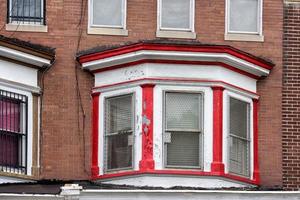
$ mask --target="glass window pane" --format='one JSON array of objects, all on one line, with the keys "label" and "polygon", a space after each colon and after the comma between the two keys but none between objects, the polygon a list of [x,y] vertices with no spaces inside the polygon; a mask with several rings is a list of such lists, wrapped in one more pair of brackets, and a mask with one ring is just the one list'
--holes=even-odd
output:
[{"label": "glass window pane", "polygon": [[172,133],[171,134],[171,142],[167,144],[167,165],[172,166],[187,166],[198,167],[200,166],[199,159],[199,142],[200,144],[199,137],[200,137],[199,133],[174,132]]},{"label": "glass window pane", "polygon": [[105,154],[106,169],[111,170],[111,169],[126,168],[132,166],[132,153],[133,117],[133,106],[132,102],[133,96],[131,95],[126,95],[124,96],[114,97],[106,100],[106,110],[105,119],[106,123],[105,128],[106,129]]},{"label": "glass window pane", "polygon": [[175,28],[186,29],[190,29],[190,12],[191,14],[190,5],[191,0],[161,0],[162,3],[161,8],[161,24],[162,28]]},{"label": "glass window pane", "polygon": [[132,130],[132,117],[133,113],[132,106],[132,96],[122,96],[120,97],[112,98],[108,100],[107,105],[106,115],[107,119],[107,132],[110,133],[122,132]]},{"label": "glass window pane", "polygon": [[107,137],[107,169],[114,169],[131,167],[132,165],[132,146],[128,144],[128,139],[129,135],[125,134],[117,134],[119,135],[115,135]]},{"label": "glass window pane", "polygon": [[[11,6],[10,8],[13,19],[16,19],[16,21],[35,22],[40,21],[42,20],[38,18],[41,18],[42,11],[41,10],[42,6],[41,4],[41,0],[11,0]],[[18,17],[20,18],[15,18]]]},{"label": "glass window pane", "polygon": [[199,94],[177,93],[166,93],[166,128],[174,130],[174,129],[179,130],[200,130],[200,111],[201,95]]},{"label": "glass window pane", "polygon": [[237,138],[231,137],[230,154],[230,172],[231,172],[242,175],[249,176],[249,142]]},{"label": "glass window pane", "polygon": [[258,8],[259,4],[258,0],[230,0],[230,17],[229,15],[230,21],[230,25],[229,27],[230,31],[252,32],[258,32]]},{"label": "glass window pane", "polygon": [[230,134],[231,134],[247,139],[248,137],[248,132],[249,114],[248,107],[249,109],[249,104],[245,102],[232,98],[230,98]]},{"label": "glass window pane", "polygon": [[124,14],[123,9],[124,0],[93,0],[93,25],[115,26],[117,26],[122,27],[123,25],[122,19]]}]

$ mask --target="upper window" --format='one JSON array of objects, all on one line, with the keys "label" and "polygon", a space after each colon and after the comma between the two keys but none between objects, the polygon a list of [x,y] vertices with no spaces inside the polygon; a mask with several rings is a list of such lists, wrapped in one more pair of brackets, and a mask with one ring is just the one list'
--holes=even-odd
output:
[{"label": "upper window", "polygon": [[193,31],[194,23],[194,0],[159,0],[159,26],[160,30],[172,30],[189,31]]},{"label": "upper window", "polygon": [[228,20],[227,24],[227,28],[229,33],[240,33],[257,34],[261,34],[262,14],[262,0],[227,0],[228,4],[227,13],[228,11],[227,20]]},{"label": "upper window", "polygon": [[27,111],[27,96],[22,95],[2,90],[0,90],[0,171],[6,172],[21,173],[25,173],[26,171],[27,155],[26,157],[27,124],[26,126],[27,119],[26,115]]},{"label": "upper window", "polygon": [[97,27],[122,28],[126,27],[125,26],[126,2],[126,0],[92,0],[91,13],[91,25]]},{"label": "upper window", "polygon": [[8,18],[7,16],[8,23],[27,24],[31,24],[44,25],[45,23],[45,15],[44,8],[45,0],[9,0],[8,12]]},{"label": "upper window", "polygon": [[128,168],[132,168],[133,164],[133,145],[134,115],[134,111],[133,94],[128,95],[113,97],[106,99],[105,106],[105,143],[105,167],[106,171],[125,169]]},{"label": "upper window", "polygon": [[244,102],[240,100],[234,98],[230,98],[230,122],[229,126],[230,126],[229,130],[230,138],[230,154],[229,171],[236,174],[245,176],[249,176],[250,170],[250,165],[249,161],[250,153],[250,138],[249,134],[250,130],[250,107],[249,103]]},{"label": "upper window", "polygon": [[164,146],[165,162],[166,167],[196,168],[200,168],[201,164],[201,148],[202,144],[201,140],[202,120],[202,95],[197,93],[188,93],[166,92],[165,95],[165,117],[164,140],[165,148]]}]

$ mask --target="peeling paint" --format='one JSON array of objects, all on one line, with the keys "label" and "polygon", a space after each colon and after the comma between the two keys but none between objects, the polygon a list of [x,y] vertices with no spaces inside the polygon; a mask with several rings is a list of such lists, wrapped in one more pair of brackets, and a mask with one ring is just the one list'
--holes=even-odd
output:
[{"label": "peeling paint", "polygon": [[149,126],[151,122],[150,119],[147,119],[149,118],[145,115],[143,115],[143,117],[142,124],[148,126]]}]

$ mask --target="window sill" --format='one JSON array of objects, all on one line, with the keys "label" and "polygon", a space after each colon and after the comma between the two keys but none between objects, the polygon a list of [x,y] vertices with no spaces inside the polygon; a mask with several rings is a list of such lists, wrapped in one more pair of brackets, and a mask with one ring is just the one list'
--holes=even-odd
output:
[{"label": "window sill", "polygon": [[44,25],[39,25],[23,24],[6,24],[6,31],[12,31],[29,32],[48,32],[48,26]]},{"label": "window sill", "polygon": [[224,39],[224,40],[235,41],[247,41],[260,42],[264,42],[264,36],[262,35],[245,34],[240,34],[229,33],[225,34]]},{"label": "window sill", "polygon": [[196,33],[194,32],[177,31],[169,31],[161,30],[157,30],[156,35],[156,37],[163,38],[170,38],[187,39],[196,39]]},{"label": "window sill", "polygon": [[25,179],[34,180],[35,178],[34,176],[26,175],[27,174],[16,173],[4,172],[0,172],[0,176],[4,176],[14,178],[18,178]]},{"label": "window sill", "polygon": [[101,35],[111,35],[124,36],[128,36],[128,30],[124,29],[110,28],[100,28],[90,27],[89,26],[87,34],[88,32],[88,34]]}]

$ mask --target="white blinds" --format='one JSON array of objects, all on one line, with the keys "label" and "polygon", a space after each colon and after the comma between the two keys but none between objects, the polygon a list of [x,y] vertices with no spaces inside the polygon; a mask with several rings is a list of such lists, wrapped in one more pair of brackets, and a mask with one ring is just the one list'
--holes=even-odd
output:
[{"label": "white blinds", "polygon": [[191,0],[161,0],[161,24],[162,28],[186,29],[191,29],[190,25],[191,7]]},{"label": "white blinds", "polygon": [[123,25],[124,5],[124,1],[126,0],[93,0],[93,25],[122,27]]},{"label": "white blinds", "polygon": [[259,0],[230,0],[230,6],[229,10],[230,14],[229,19],[230,20],[229,25],[229,31],[248,32],[253,32],[257,33],[259,30],[258,31],[259,21],[258,12],[259,4]]},{"label": "white blinds", "polygon": [[171,93],[166,93],[165,108],[165,142],[165,155],[166,165],[170,167],[200,167],[200,163],[201,129],[201,124],[200,124],[202,113],[202,101],[201,94],[183,93]]},{"label": "white blinds", "polygon": [[195,130],[199,131],[200,129],[200,117],[201,97],[199,94],[177,93],[166,93],[166,126],[167,130],[184,130],[182,131],[191,130]]},{"label": "white blinds", "polygon": [[249,139],[249,129],[250,125],[249,118],[250,111],[249,110],[250,105],[247,103],[230,97],[230,171],[234,173],[246,176],[249,176],[249,153],[250,155],[249,146],[250,148]]},{"label": "white blinds", "polygon": [[105,122],[105,152],[106,170],[119,169],[124,168],[128,168],[132,166],[132,148],[133,126],[133,95],[127,95],[106,99]]}]

